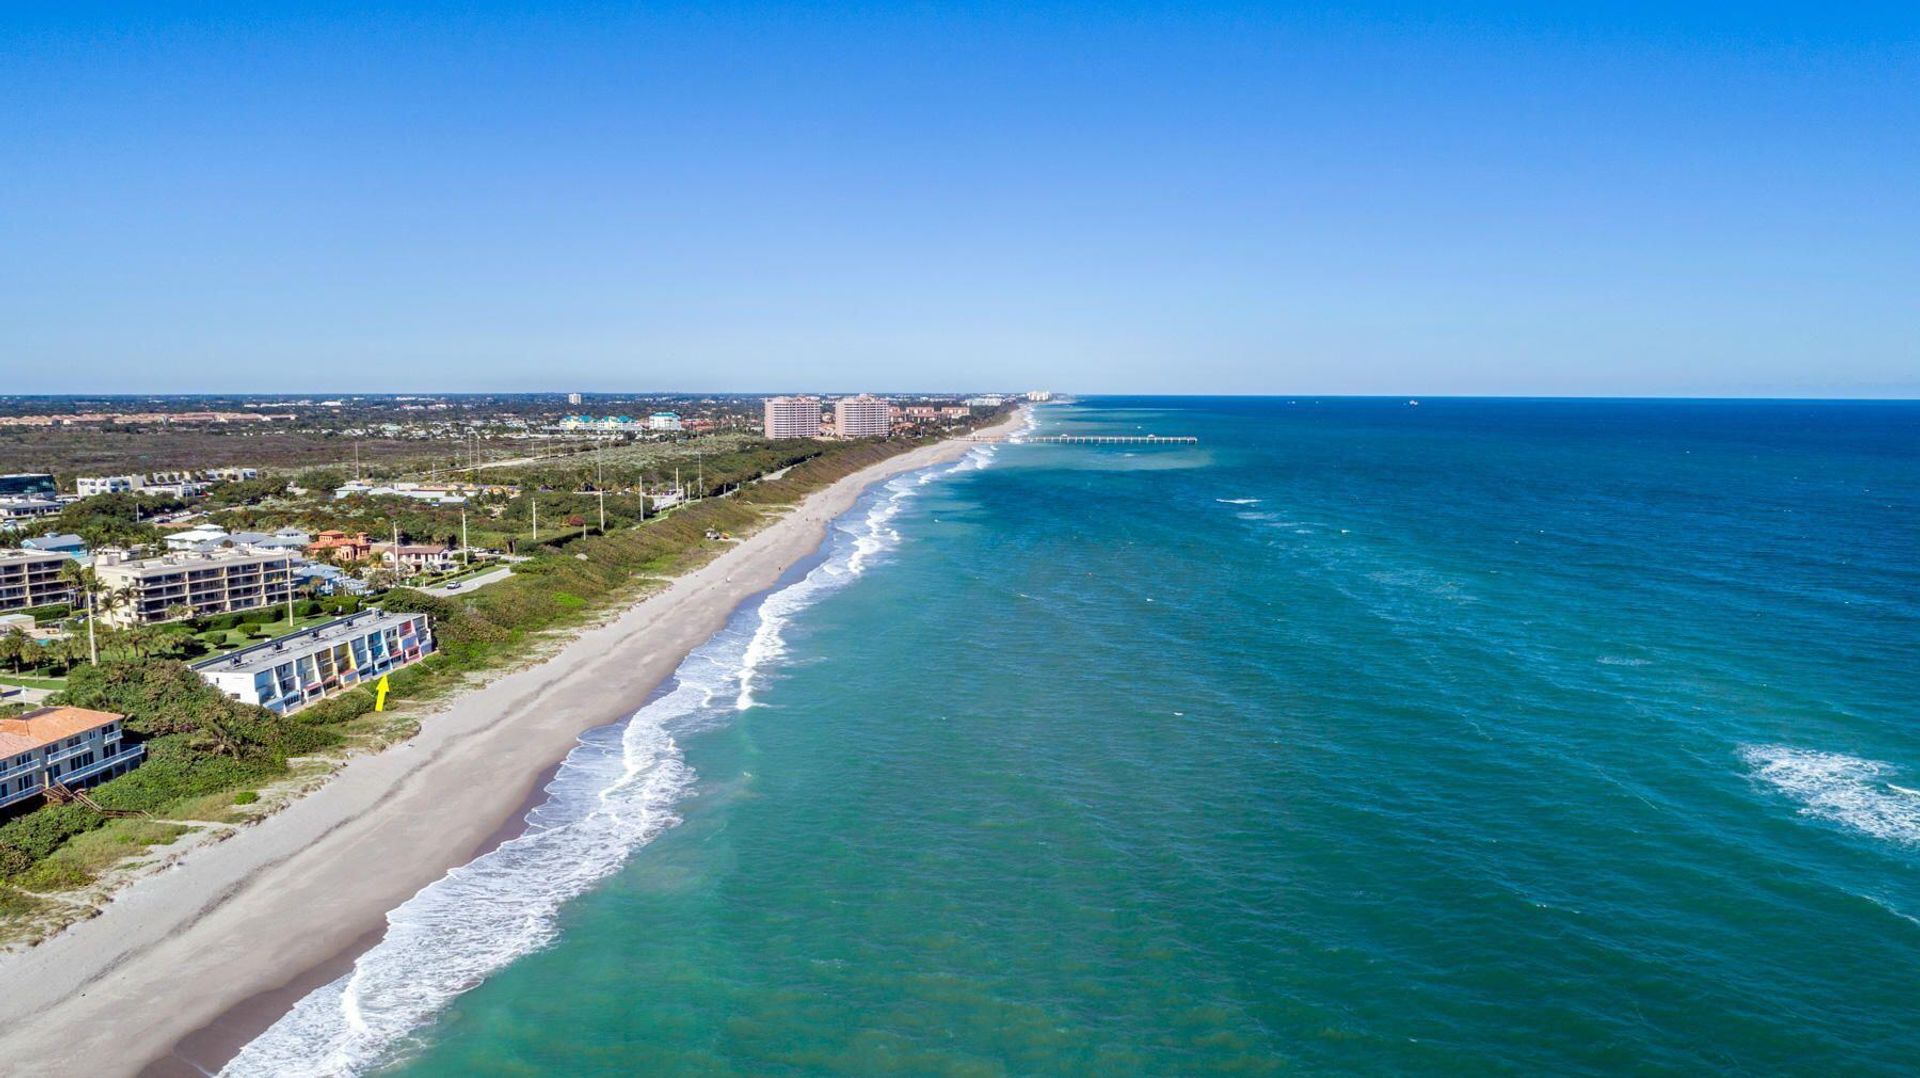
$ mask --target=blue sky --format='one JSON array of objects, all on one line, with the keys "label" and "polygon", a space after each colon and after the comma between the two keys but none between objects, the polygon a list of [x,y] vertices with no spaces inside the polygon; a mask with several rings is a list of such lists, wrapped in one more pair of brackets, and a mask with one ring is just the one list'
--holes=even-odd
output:
[{"label": "blue sky", "polygon": [[1085,392],[1271,392],[1920,396],[1920,13],[1883,8],[1600,4],[1502,5],[329,5],[324,15],[271,5],[60,3],[0,10],[0,392],[385,390],[892,389],[1042,385]]}]

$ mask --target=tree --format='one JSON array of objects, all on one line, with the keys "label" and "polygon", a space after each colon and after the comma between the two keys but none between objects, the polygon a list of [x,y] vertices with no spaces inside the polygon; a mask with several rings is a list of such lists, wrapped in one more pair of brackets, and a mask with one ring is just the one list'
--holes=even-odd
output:
[{"label": "tree", "polygon": [[89,661],[98,664],[96,629],[95,603],[101,588],[100,582],[92,567],[82,565],[77,561],[69,559],[61,568],[61,574],[83,598],[87,614],[88,646]]},{"label": "tree", "polygon": [[15,628],[0,635],[0,660],[6,661],[16,673],[22,671],[30,659],[37,656],[40,651],[39,645],[19,629]]}]

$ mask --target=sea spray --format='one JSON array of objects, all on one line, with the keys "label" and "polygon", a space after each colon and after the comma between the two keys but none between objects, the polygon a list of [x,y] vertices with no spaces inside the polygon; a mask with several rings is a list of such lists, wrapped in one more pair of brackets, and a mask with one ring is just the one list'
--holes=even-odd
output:
[{"label": "sea spray", "polygon": [[830,529],[827,557],[804,576],[743,611],[677,667],[670,688],[621,724],[589,732],[564,761],[522,834],[427,886],[388,915],[388,931],[340,978],[310,993],[227,1063],[222,1076],[291,1078],[363,1074],[406,1053],[410,1037],[453,1000],[511,962],[552,942],[562,905],[619,869],[633,852],[679,820],[673,809],[695,780],[671,732],[753,705],[754,677],[784,655],[784,630],[801,610],[857,578],[902,540],[893,523],[905,502],[938,477],[984,467],[995,457],[992,446],[980,446],[952,465],[895,476]]}]

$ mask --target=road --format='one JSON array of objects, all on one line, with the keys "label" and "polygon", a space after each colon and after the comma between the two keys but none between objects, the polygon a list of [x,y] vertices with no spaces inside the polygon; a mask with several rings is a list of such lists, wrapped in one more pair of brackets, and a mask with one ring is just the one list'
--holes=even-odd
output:
[{"label": "road", "polygon": [[511,566],[504,566],[477,576],[448,584],[422,589],[429,594],[440,596],[462,594],[498,581],[504,579],[511,574]]}]

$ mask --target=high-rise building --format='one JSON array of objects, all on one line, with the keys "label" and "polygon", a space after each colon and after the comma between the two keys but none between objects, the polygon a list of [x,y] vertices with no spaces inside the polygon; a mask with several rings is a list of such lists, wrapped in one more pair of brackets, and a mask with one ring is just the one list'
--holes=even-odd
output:
[{"label": "high-rise building", "polygon": [[878,437],[887,435],[891,428],[892,407],[888,401],[865,394],[853,397],[841,398],[835,402],[835,425],[837,436],[844,438]]},{"label": "high-rise building", "polygon": [[818,397],[804,396],[781,396],[767,399],[764,405],[764,433],[768,439],[799,438],[818,438],[821,416],[821,402]]},{"label": "high-rise building", "polygon": [[572,392],[567,395],[567,400],[570,405],[579,406],[582,402],[582,395],[577,392]]}]

